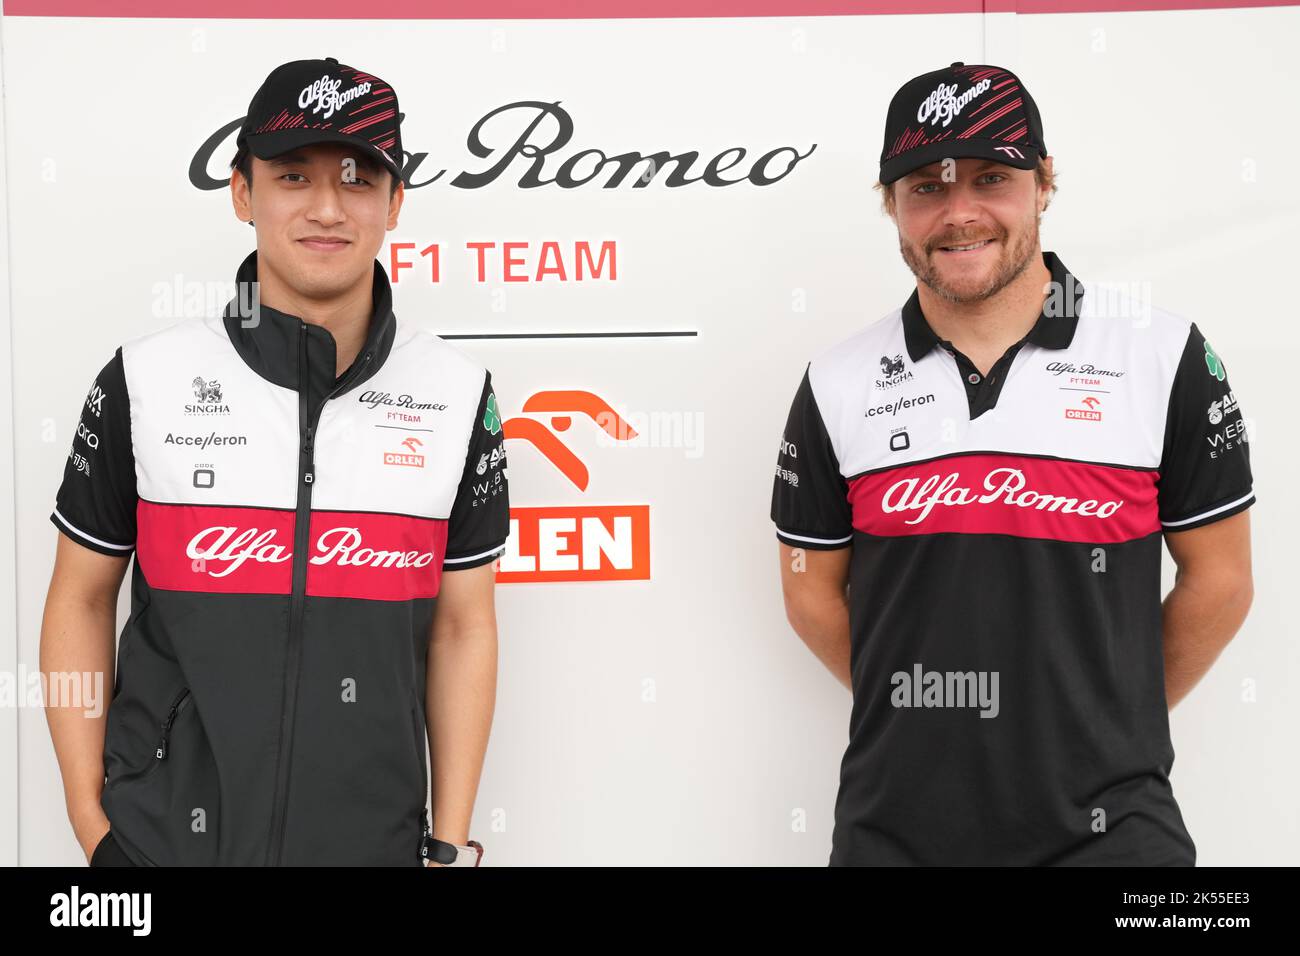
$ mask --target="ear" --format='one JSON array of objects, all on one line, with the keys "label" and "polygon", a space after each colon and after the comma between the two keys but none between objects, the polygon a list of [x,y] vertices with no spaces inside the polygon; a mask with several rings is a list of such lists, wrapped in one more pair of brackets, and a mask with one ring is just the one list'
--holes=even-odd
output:
[{"label": "ear", "polygon": [[235,168],[231,174],[230,185],[232,206],[237,218],[244,222],[251,222],[253,217],[251,206],[251,191],[248,183],[239,170]]},{"label": "ear", "polygon": [[405,184],[400,180],[396,189],[393,193],[390,199],[386,229],[390,231],[397,227],[400,210],[404,200]]},{"label": "ear", "polygon": [[[1037,190],[1039,195],[1039,211],[1041,212],[1045,210],[1051,199],[1051,191],[1049,187],[1043,186],[1038,186]],[[1049,176],[1054,172],[1053,160],[1053,156],[1045,156],[1042,161],[1044,169]],[[1037,187],[1037,176],[1035,180]]]}]

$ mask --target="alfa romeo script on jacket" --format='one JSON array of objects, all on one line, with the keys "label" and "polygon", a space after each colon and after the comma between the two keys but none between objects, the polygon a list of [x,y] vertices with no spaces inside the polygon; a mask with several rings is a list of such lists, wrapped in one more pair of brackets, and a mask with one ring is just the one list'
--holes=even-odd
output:
[{"label": "alfa romeo script on jacket", "polygon": [[[397,323],[387,275],[374,263],[374,308],[365,342],[352,367],[337,379],[334,339],[328,331],[266,306],[246,310],[246,290],[219,317],[190,319],[124,344],[97,377],[86,400],[51,520],[74,541],[104,554],[134,555],[131,615],[121,635],[115,691],[107,716],[103,806],[122,850],[140,865],[418,864],[427,791],[424,668],[434,606],[444,573],[489,562],[502,551],[510,523],[502,428],[488,372],[431,333]],[[258,268],[256,251],[238,268],[238,289],[248,290]]]}]

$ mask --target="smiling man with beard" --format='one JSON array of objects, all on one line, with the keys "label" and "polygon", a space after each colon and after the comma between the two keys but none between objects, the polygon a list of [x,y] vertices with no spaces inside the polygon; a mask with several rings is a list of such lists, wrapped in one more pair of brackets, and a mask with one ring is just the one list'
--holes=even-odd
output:
[{"label": "smiling man with beard", "polygon": [[[780,446],[772,500],[787,618],[804,643],[853,694],[848,745],[842,761],[830,864],[985,865],[1107,864],[1192,865],[1196,854],[1172,791],[1168,710],[1189,692],[1240,627],[1252,598],[1248,512],[1254,501],[1245,424],[1221,360],[1193,322],[1153,307],[1139,321],[1134,304],[1091,293],[1039,239],[1039,221],[1056,187],[1037,107],[1017,77],[997,66],[958,64],[914,78],[898,90],[889,108],[878,183],[916,287],[904,306],[810,361],[797,391]],[[913,672],[998,675],[1000,704],[992,717],[938,696],[919,709],[890,690],[894,674]],[[1173,591],[1161,602],[1162,545],[1179,567]]]}]

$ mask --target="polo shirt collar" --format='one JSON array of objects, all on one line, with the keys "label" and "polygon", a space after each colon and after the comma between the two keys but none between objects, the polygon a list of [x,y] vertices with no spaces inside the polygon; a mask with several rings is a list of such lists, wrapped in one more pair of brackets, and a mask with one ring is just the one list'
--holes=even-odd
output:
[{"label": "polo shirt collar", "polygon": [[[1048,267],[1055,288],[1061,290],[1060,296],[1074,295],[1074,301],[1059,315],[1048,315],[1057,310],[1058,296],[1048,294],[1039,317],[1024,341],[1049,349],[1064,349],[1070,345],[1078,322],[1079,303],[1084,291],[1083,285],[1070,274],[1055,252],[1043,251],[1042,256],[1044,265]],[[923,315],[919,301],[919,290],[915,289],[902,309],[902,321],[908,354],[913,362],[918,361],[941,342]]]}]

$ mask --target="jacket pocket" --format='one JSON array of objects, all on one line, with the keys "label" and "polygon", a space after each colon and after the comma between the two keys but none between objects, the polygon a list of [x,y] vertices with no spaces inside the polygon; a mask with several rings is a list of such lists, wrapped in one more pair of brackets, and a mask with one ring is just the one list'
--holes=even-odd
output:
[{"label": "jacket pocket", "polygon": [[219,825],[221,809],[221,787],[215,759],[203,722],[202,710],[188,687],[180,687],[167,699],[150,746],[147,766],[120,777],[106,789],[101,802],[115,829],[114,844],[128,840],[136,855],[158,866],[209,866],[218,863]]},{"label": "jacket pocket", "polygon": [[183,686],[173,697],[155,738],[154,748],[148,763],[140,768],[121,775],[107,785],[110,789],[125,781],[141,781],[152,775],[167,758],[171,747],[171,738],[176,722],[191,702],[190,689]]}]

